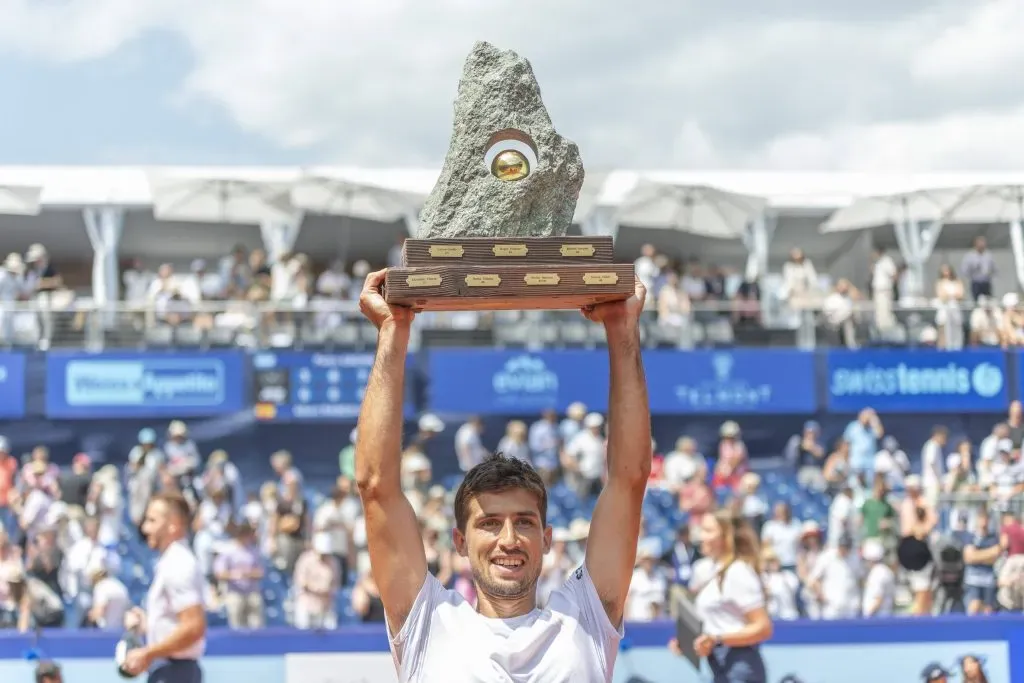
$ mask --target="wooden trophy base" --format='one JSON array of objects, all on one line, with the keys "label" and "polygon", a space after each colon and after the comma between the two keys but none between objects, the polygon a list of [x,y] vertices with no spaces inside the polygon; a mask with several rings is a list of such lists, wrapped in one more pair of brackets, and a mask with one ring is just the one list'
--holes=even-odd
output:
[{"label": "wooden trophy base", "polygon": [[635,292],[634,264],[499,265],[485,266],[452,264],[448,266],[431,266],[390,268],[387,272],[384,293],[387,303],[408,306],[418,311],[507,310],[569,310],[604,302],[627,299]]},{"label": "wooden trophy base", "polygon": [[384,289],[385,301],[419,310],[450,311],[475,310],[569,310],[604,302],[627,299],[633,294],[635,286],[634,264],[613,264],[613,243],[610,237],[566,237],[547,238],[478,238],[408,239],[403,246],[403,266],[388,269]]}]

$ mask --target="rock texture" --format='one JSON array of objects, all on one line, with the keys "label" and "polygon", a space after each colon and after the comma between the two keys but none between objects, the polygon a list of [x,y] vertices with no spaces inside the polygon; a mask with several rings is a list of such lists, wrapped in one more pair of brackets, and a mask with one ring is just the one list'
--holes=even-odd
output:
[{"label": "rock texture", "polygon": [[[447,156],[437,183],[426,201],[422,212],[418,238],[462,237],[531,236],[537,237],[564,236],[569,229],[584,178],[584,171],[577,145],[556,133],[541,97],[540,89],[529,62],[512,51],[504,51],[484,42],[477,42],[466,60],[454,107],[454,125]],[[539,161],[528,177],[517,181],[501,181],[494,177],[484,162],[488,142],[493,134],[506,129],[516,129],[529,135],[535,144]]]}]

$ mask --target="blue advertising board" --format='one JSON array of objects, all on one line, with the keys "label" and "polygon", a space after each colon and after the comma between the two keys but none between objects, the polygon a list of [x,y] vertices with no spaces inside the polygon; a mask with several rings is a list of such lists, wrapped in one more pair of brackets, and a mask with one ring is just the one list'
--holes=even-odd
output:
[{"label": "blue advertising board", "polygon": [[792,349],[734,349],[736,350],[654,351],[643,354],[652,412],[663,414],[683,413],[724,414],[810,414],[817,410],[817,396],[815,376],[815,357],[813,353]]},{"label": "blue advertising board", "polygon": [[105,353],[99,354],[52,352],[46,356],[46,417],[60,419],[190,417],[217,415],[242,411],[246,404],[246,360],[243,352],[219,352],[133,353]]},{"label": "blue advertising board", "polygon": [[[256,418],[268,421],[305,421],[351,419],[357,418],[374,358],[374,353],[262,352],[253,355],[253,401]],[[415,413],[415,408],[411,400],[413,383],[406,378],[407,397],[405,411],[407,416]],[[413,358],[410,353],[409,361],[411,367]]]},{"label": "blue advertising board", "polygon": [[[608,386],[608,363],[606,351],[576,350],[535,352],[461,348],[432,350],[429,355],[430,407],[434,411],[488,414],[532,413],[547,407],[562,411],[573,401],[584,401],[592,410],[607,410]],[[813,353],[794,350],[742,350],[712,351],[650,351],[643,354],[651,408],[655,414],[810,414],[817,409]]]},{"label": "blue advertising board", "polygon": [[24,354],[13,352],[0,353],[0,419],[21,418],[25,416],[26,408],[26,358]]},{"label": "blue advertising board", "polygon": [[834,412],[856,412],[868,406],[882,412],[919,413],[978,413],[1005,411],[1009,398],[1009,382],[1006,354],[998,350],[943,351],[932,350],[836,350],[827,353],[827,409]]}]

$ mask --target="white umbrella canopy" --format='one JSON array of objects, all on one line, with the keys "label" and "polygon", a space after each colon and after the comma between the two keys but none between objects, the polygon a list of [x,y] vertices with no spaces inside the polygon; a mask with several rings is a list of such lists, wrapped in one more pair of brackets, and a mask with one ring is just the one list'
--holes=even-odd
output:
[{"label": "white umbrella canopy", "polygon": [[292,223],[300,216],[291,199],[292,182],[225,177],[172,176],[154,174],[150,178],[154,216],[160,220],[167,220],[258,225],[269,222]]},{"label": "white umbrella canopy", "polygon": [[720,239],[735,239],[743,237],[749,224],[765,211],[768,201],[764,198],[734,193],[714,187],[701,185],[680,185],[643,179],[626,195],[619,208],[616,219],[619,225],[632,227],[673,229],[697,235]]},{"label": "white umbrella canopy", "polygon": [[305,212],[324,215],[343,216],[381,222],[393,222],[412,215],[418,215],[426,196],[412,192],[384,187],[341,177],[317,173],[302,177],[291,189],[291,201],[295,207]]},{"label": "white umbrella canopy", "polygon": [[40,198],[43,188],[35,186],[0,185],[0,214],[31,216],[39,215],[41,208]]},{"label": "white umbrella canopy", "polygon": [[960,201],[948,211],[945,219],[946,223],[979,225],[977,224],[1009,223],[1024,219],[1024,185],[1011,184],[1009,185],[985,185],[970,187],[963,195]]},{"label": "white umbrella canopy", "polygon": [[881,196],[865,197],[857,199],[847,206],[837,210],[821,225],[821,232],[826,233],[859,230],[903,223],[907,221],[942,222],[950,210],[962,200],[967,190],[963,188],[943,188],[939,189],[923,189]]}]

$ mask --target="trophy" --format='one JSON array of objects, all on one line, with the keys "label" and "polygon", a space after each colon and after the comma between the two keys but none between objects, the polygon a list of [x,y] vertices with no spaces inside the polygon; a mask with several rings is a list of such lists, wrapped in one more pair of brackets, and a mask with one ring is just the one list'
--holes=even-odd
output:
[{"label": "trophy", "polygon": [[442,172],[422,211],[418,238],[405,240],[401,266],[387,269],[383,293],[387,303],[404,305],[419,311],[569,309],[631,297],[635,288],[633,263],[614,263],[612,237],[567,236],[585,174],[577,146],[555,132],[530,63],[511,51],[502,51],[485,42],[477,42],[465,63],[456,101],[453,131]]}]

